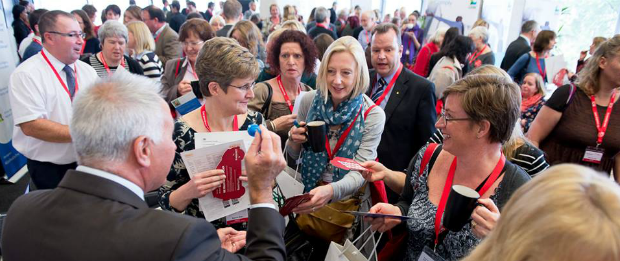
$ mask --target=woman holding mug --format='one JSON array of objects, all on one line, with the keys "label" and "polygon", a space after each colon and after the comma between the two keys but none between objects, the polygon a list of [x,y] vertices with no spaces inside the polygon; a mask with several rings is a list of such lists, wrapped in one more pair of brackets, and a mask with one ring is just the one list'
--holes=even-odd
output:
[{"label": "woman holding mug", "polygon": [[[305,95],[300,102],[298,118],[302,127],[292,127],[286,147],[286,151],[290,157],[294,159],[301,158],[301,175],[306,192],[312,196],[310,200],[293,209],[294,213],[307,214],[319,211],[330,201],[339,201],[356,193],[364,184],[364,179],[360,172],[337,169],[330,165],[329,161],[335,157],[343,157],[362,162],[375,159],[377,155],[376,151],[383,129],[385,118],[383,110],[375,107],[371,99],[364,94],[370,83],[364,52],[358,41],[352,37],[348,36],[338,39],[329,47],[320,66],[316,91],[312,91]],[[302,144],[308,142],[306,122],[324,122],[327,133],[327,141],[324,148],[320,153],[309,149],[302,149]],[[318,240],[315,244],[316,249],[326,250],[330,242]],[[325,252],[318,250],[317,258],[324,258]],[[364,193],[369,193],[367,186]]]}]

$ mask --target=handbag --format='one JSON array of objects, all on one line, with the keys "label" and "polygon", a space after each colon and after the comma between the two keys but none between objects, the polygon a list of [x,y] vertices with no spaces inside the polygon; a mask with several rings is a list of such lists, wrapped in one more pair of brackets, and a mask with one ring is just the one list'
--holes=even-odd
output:
[{"label": "handbag", "polygon": [[343,243],[347,232],[352,226],[355,220],[355,216],[351,214],[342,212],[345,211],[357,211],[359,208],[361,203],[361,199],[365,192],[366,186],[366,182],[357,192],[348,199],[342,200],[328,204],[314,212],[309,214],[298,215],[296,222],[300,230],[309,235],[330,242]]}]

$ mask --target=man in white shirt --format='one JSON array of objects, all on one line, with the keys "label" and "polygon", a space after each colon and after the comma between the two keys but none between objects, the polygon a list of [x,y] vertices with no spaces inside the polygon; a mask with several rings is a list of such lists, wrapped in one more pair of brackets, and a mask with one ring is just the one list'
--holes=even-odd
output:
[{"label": "man in white shirt", "polygon": [[372,32],[375,26],[376,26],[376,22],[377,18],[375,12],[371,10],[362,13],[361,16],[360,22],[363,28],[358,37],[358,40],[362,46],[363,49],[365,50],[370,43],[371,41],[372,36]]},{"label": "man in white shirt", "polygon": [[11,75],[9,85],[9,94],[15,125],[13,133],[13,146],[28,159],[27,164],[30,175],[37,189],[47,189],[56,187],[66,171],[76,167],[76,155],[71,143],[71,137],[68,126],[72,116],[72,99],[77,92],[86,88],[98,78],[92,67],[78,60],[81,48],[84,43],[82,30],[72,14],[61,11],[50,11],[40,17],[39,30],[42,36],[43,50],[18,66]]},{"label": "man in white shirt", "polygon": [[[74,103],[74,115],[70,127],[80,166],[68,172],[56,189],[28,193],[14,202],[7,214],[2,239],[2,252],[4,260],[87,260],[96,261],[152,260],[270,260],[285,261],[284,220],[275,208],[272,195],[272,183],[286,165],[281,149],[279,137],[262,126],[244,157],[250,200],[248,234],[227,227],[217,230],[206,220],[166,211],[149,209],[143,197],[145,191],[152,191],[163,185],[175,155],[176,146],[172,139],[174,123],[166,103],[159,95],[160,85],[145,77],[128,74],[115,74],[80,92]],[[245,246],[247,241],[245,256],[234,253]],[[31,231],[40,231],[34,237]]]}]

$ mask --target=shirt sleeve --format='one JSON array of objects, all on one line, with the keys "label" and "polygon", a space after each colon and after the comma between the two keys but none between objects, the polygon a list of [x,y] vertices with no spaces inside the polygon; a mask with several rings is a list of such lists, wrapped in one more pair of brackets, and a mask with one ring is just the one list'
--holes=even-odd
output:
[{"label": "shirt sleeve", "polygon": [[517,60],[511,67],[507,73],[516,81],[521,79],[516,79],[516,78],[522,69],[527,66],[526,62],[527,62],[529,54],[530,53],[525,53],[517,59]]},{"label": "shirt sleeve", "polygon": [[9,81],[9,95],[13,117],[13,121],[16,126],[22,123],[28,122],[40,118],[47,118],[48,116],[45,106],[45,97],[49,96],[40,87],[40,85],[26,72],[19,71],[12,74]]},{"label": "shirt sleeve", "polygon": [[554,110],[559,112],[563,112],[565,109],[567,104],[568,104],[572,86],[570,85],[565,85],[556,89],[556,90],[545,104],[545,106],[546,106]]}]

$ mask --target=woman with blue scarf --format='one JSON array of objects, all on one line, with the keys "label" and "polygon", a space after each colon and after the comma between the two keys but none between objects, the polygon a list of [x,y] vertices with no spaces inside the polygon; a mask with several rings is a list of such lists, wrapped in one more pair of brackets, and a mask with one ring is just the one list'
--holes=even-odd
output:
[{"label": "woman with blue scarf", "polygon": [[[378,156],[376,151],[382,133],[385,120],[385,114],[381,108],[375,106],[371,99],[364,94],[370,82],[364,51],[358,41],[352,37],[347,36],[339,39],[330,45],[326,52],[317,77],[317,90],[309,92],[301,99],[298,115],[301,127],[293,127],[289,133],[286,150],[290,158],[301,159],[301,174],[306,192],[313,196],[311,200],[296,207],[293,212],[300,214],[307,214],[317,211],[329,203],[348,198],[357,192],[363,186],[365,181],[360,172],[343,170],[330,165],[329,161],[335,157],[342,157],[352,159],[358,162],[373,160]],[[325,151],[316,153],[309,149],[302,149],[302,144],[307,142],[305,123],[314,121],[325,121],[327,129],[327,142]],[[364,197],[368,197],[369,190],[365,189]]]}]

